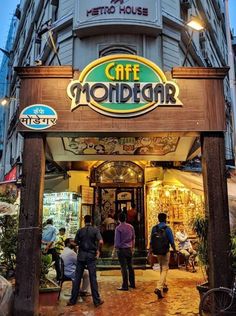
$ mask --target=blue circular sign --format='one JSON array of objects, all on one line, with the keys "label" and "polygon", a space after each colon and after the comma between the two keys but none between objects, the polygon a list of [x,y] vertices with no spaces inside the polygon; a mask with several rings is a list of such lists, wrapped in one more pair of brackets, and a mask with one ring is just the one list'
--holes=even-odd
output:
[{"label": "blue circular sign", "polygon": [[40,130],[49,128],[56,124],[57,118],[58,118],[57,113],[53,108],[47,105],[40,104],[37,104],[26,107],[20,114],[19,119],[22,124],[26,127],[30,129],[36,130]]}]

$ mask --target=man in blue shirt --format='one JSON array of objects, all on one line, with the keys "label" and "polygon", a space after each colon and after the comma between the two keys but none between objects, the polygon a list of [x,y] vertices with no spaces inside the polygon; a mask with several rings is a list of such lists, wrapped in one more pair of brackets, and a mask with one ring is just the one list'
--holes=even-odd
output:
[{"label": "man in blue shirt", "polygon": [[119,216],[120,225],[116,227],[115,232],[115,237],[114,246],[117,251],[118,258],[121,268],[123,282],[121,287],[116,290],[128,291],[128,278],[127,267],[129,272],[129,282],[131,288],[135,288],[135,277],[134,270],[132,264],[132,256],[134,251],[135,243],[135,236],[134,227],[130,224],[126,223],[126,215],[123,211]]},{"label": "man in blue shirt", "polygon": [[165,228],[167,239],[168,237],[168,246],[167,253],[163,254],[157,254],[157,258],[160,265],[160,278],[158,282],[157,281],[157,286],[154,292],[158,297],[159,298],[163,298],[163,292],[167,292],[168,290],[166,283],[167,274],[169,269],[169,261],[170,257],[169,246],[170,244],[175,253],[176,252],[176,248],[175,246],[173,234],[171,228],[168,226],[166,224],[167,215],[164,213],[159,213],[158,216],[159,224],[154,226],[152,229],[150,240],[150,246],[149,250],[151,253],[153,249],[152,240],[152,235],[156,233],[158,229],[160,229]]},{"label": "man in blue shirt", "polygon": [[51,254],[52,256],[52,261],[56,262],[55,263],[56,277],[58,282],[60,279],[60,271],[59,256],[55,248],[55,243],[58,231],[57,230],[53,225],[53,221],[52,219],[48,219],[46,222],[46,226],[43,229],[42,236],[42,240],[43,254]]}]

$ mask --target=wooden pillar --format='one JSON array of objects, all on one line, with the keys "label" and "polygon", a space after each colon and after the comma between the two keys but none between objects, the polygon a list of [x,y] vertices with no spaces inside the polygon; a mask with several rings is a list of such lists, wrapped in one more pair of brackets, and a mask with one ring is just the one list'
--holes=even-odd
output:
[{"label": "wooden pillar", "polygon": [[202,144],[202,160],[203,176],[206,205],[206,211],[209,218],[208,235],[208,248],[209,270],[209,277],[210,287],[226,286],[230,286],[232,282],[232,276],[230,268],[230,260],[229,256],[230,248],[230,236],[229,213],[228,204],[227,185],[225,163],[225,153],[224,136],[223,132],[202,133],[201,146]]},{"label": "wooden pillar", "polygon": [[39,280],[41,256],[40,247],[41,243],[42,223],[43,192],[44,186],[45,162],[45,153],[43,137],[39,134],[31,133],[26,133],[24,140],[23,165],[23,172],[21,194],[21,202],[19,220],[18,245],[17,252],[16,277],[16,284],[14,308],[14,316],[27,316],[38,315]]}]

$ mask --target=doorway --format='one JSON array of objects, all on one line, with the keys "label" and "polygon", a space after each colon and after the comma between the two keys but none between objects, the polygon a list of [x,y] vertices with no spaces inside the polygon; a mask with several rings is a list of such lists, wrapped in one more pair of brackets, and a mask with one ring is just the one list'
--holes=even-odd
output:
[{"label": "doorway", "polygon": [[123,211],[127,213],[127,215],[133,212],[133,216],[129,220],[130,224],[134,226],[136,237],[135,247],[137,252],[139,252],[145,249],[144,201],[144,169],[137,164],[131,161],[107,161],[92,169],[91,176],[91,183],[95,188],[95,203],[93,216],[95,225],[99,227],[104,240],[104,256],[109,255],[113,249],[115,228],[118,224],[118,220],[119,214]]}]

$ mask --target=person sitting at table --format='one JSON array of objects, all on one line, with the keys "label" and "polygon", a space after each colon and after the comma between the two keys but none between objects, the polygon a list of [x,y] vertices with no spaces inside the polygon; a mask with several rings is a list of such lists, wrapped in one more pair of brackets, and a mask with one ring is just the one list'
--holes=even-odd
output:
[{"label": "person sitting at table", "polygon": [[176,238],[178,242],[178,244],[179,252],[183,255],[184,255],[186,265],[186,269],[188,269],[188,265],[190,264],[190,258],[192,264],[193,272],[195,271],[194,262],[195,262],[195,258],[197,255],[196,251],[193,248],[191,242],[188,237],[187,233],[185,231],[184,225],[180,225],[179,227],[179,231],[176,234]]},{"label": "person sitting at table", "polygon": [[[65,247],[60,256],[62,259],[64,263],[64,275],[74,281],[75,277],[75,272],[76,268],[77,260],[76,246],[72,238],[67,238],[65,241]],[[91,291],[90,289],[89,274],[87,269],[84,270],[82,286],[80,290],[80,296],[85,296],[89,295]]]}]

